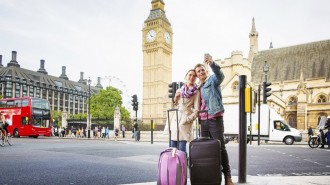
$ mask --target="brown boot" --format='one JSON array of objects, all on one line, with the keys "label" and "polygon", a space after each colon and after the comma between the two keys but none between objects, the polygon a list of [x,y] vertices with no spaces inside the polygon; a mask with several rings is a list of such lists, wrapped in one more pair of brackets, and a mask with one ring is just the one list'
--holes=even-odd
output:
[{"label": "brown boot", "polygon": [[225,177],[225,185],[234,185],[234,183],[232,181],[231,177]]}]

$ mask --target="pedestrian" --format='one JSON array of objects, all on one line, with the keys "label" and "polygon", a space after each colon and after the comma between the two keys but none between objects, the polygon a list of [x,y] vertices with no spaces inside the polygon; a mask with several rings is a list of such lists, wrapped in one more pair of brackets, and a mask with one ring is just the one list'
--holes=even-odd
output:
[{"label": "pedestrian", "polygon": [[63,138],[64,136],[65,138],[65,134],[66,130],[65,127],[63,127],[61,133]]},{"label": "pedestrian", "polygon": [[119,135],[119,129],[117,128],[115,128],[115,140],[116,142]]},{"label": "pedestrian", "polygon": [[[197,75],[194,69],[189,69],[185,76],[185,84],[181,88],[177,90],[173,102],[178,110],[178,121],[175,114],[172,116],[171,121],[170,129],[172,134],[170,143],[171,147],[175,147],[182,151],[186,153],[186,146],[187,142],[190,142],[193,138],[192,129],[193,121],[197,118],[198,114],[199,98],[199,91],[195,82],[196,82]],[[179,124],[179,141],[177,141],[177,126],[177,121]]]},{"label": "pedestrian", "polygon": [[105,127],[102,127],[101,132],[102,133],[101,138],[105,138],[105,132],[106,134]]},{"label": "pedestrian", "polygon": [[308,135],[309,137],[313,136],[313,130],[311,126],[309,126],[308,129]]},{"label": "pedestrian", "polygon": [[124,125],[122,125],[122,137],[125,138],[125,132],[126,130]]},{"label": "pedestrian", "polygon": [[98,126],[95,126],[95,138],[98,139],[99,139],[99,130]]},{"label": "pedestrian", "polygon": [[225,78],[224,74],[219,65],[214,62],[210,54],[205,54],[204,59],[204,63],[210,67],[213,73],[213,74],[209,76],[206,66],[202,64],[197,64],[194,68],[197,74],[199,81],[199,85],[201,97],[200,110],[207,110],[207,113],[200,113],[201,135],[203,137],[209,137],[220,140],[221,145],[221,158],[222,172],[224,173],[225,181],[225,185],[234,185],[231,178],[231,171],[229,163],[229,159],[225,144],[224,137],[224,123],[223,121],[224,109],[222,101],[221,84]]},{"label": "pedestrian", "polygon": [[107,126],[105,131],[106,135],[106,138],[109,139],[109,128]]},{"label": "pedestrian", "polygon": [[135,141],[138,141],[139,140],[138,136],[139,138],[138,133],[139,135],[138,130],[138,126],[137,122],[134,122],[133,128],[134,132],[134,137]]}]

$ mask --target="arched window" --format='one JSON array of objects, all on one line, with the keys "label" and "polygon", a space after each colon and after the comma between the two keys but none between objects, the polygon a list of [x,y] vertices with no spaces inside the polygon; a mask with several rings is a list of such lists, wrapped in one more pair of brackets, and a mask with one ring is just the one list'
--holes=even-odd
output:
[{"label": "arched window", "polygon": [[238,82],[236,80],[234,83],[233,81],[232,87],[233,91],[238,91],[239,87],[238,86]]},{"label": "arched window", "polygon": [[327,102],[327,98],[323,95],[320,95],[317,100],[318,103],[323,103]]}]

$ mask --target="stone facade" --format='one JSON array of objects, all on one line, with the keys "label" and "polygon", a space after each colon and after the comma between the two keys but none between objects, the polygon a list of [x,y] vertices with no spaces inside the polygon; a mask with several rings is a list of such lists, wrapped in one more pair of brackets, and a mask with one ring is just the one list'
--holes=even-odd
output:
[{"label": "stone facade", "polygon": [[[240,51],[233,51],[231,57],[224,60],[216,60],[223,70],[226,77],[222,85],[224,104],[238,104],[238,81],[240,75],[247,75],[247,83],[257,92],[258,85],[267,79],[267,81],[272,83],[271,88],[272,95],[268,99],[267,103],[277,111],[291,126],[301,130],[306,130],[309,125],[316,129],[320,116],[330,116],[330,40],[321,41],[310,43],[275,49],[271,45],[270,50],[258,51],[258,33],[256,30],[254,19],[253,20],[250,35],[250,51],[247,60]],[[266,73],[263,71],[266,64],[268,68]]]},{"label": "stone facade", "polygon": [[170,22],[166,17],[164,8],[165,4],[162,0],[153,0],[151,3],[151,8],[149,16],[144,22],[142,33],[143,45],[143,90],[142,119],[144,123],[150,123],[152,119],[156,125],[164,125],[167,117],[167,109],[169,109],[171,105],[170,99],[168,97],[168,86],[172,80],[172,36],[173,34]]}]

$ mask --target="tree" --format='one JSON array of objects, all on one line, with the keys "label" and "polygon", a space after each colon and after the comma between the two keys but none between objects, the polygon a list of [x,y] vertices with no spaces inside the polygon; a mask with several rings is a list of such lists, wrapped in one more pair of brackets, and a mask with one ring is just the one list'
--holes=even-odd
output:
[{"label": "tree", "polygon": [[116,88],[109,86],[105,88],[107,89],[101,89],[98,94],[96,94],[92,95],[90,99],[91,111],[92,117],[107,118],[113,118],[114,116],[115,107],[119,106],[122,119],[130,118],[130,114],[128,110],[124,107],[122,107],[122,98],[121,96],[122,92]]},{"label": "tree", "polygon": [[52,110],[51,112],[51,116],[53,120],[53,124],[59,126],[61,126],[62,122],[61,119],[62,121],[62,111],[58,111]]}]

